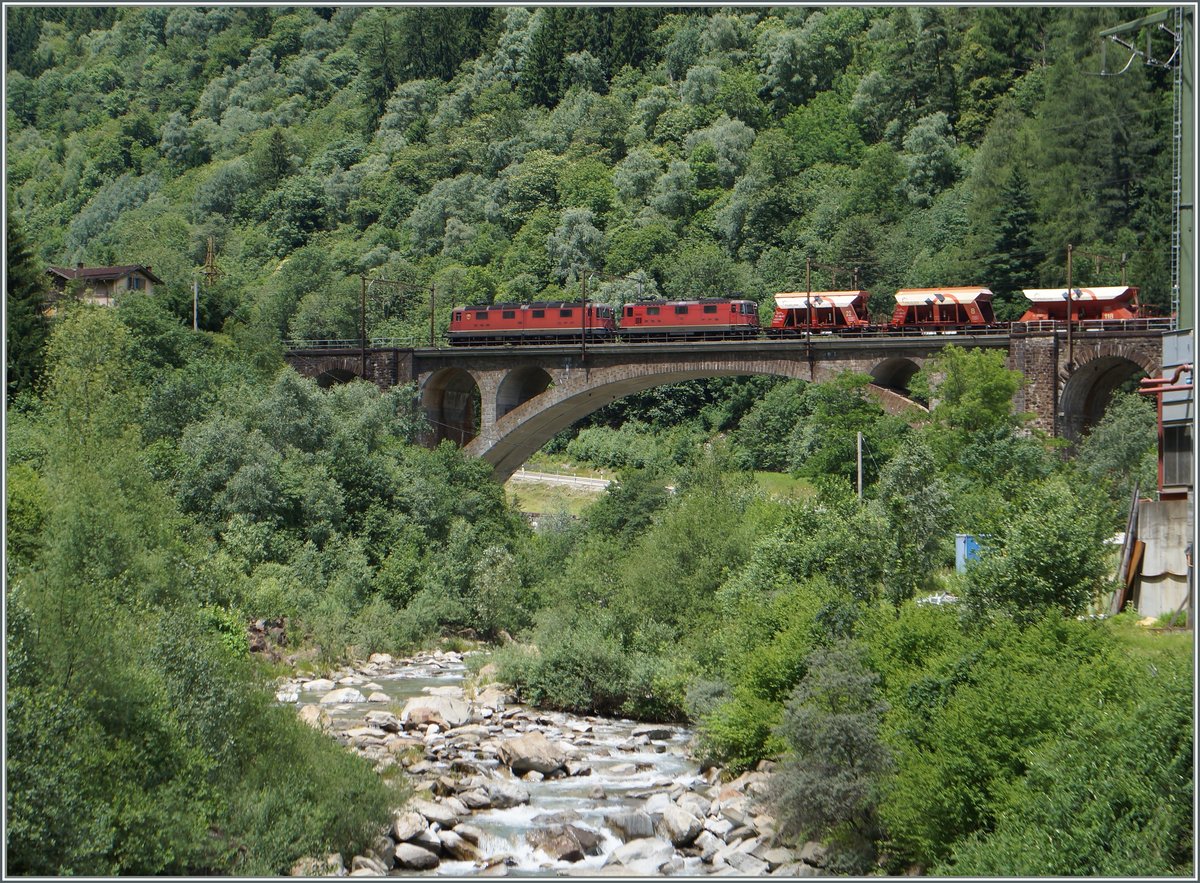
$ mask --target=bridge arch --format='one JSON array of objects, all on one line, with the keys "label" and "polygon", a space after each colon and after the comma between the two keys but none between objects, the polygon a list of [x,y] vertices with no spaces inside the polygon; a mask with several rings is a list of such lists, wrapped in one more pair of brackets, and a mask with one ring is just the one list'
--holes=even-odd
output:
[{"label": "bridge arch", "polygon": [[1105,354],[1080,364],[1063,380],[1059,401],[1061,419],[1060,434],[1072,442],[1077,441],[1102,418],[1115,392],[1124,384],[1155,372],[1156,366],[1142,364],[1140,360],[1127,354]]},{"label": "bridge arch", "polygon": [[315,381],[320,388],[325,389],[338,385],[351,382],[357,379],[361,379],[358,373],[348,369],[335,367],[325,371],[316,376]]},{"label": "bridge arch", "polygon": [[[710,377],[763,374],[810,380],[808,364],[770,359],[752,360],[722,361],[715,364],[672,365],[604,368],[587,372],[559,373],[558,381],[530,399],[501,415],[467,446],[467,452],[484,459],[493,465],[498,480],[505,481],[532,455],[559,432],[611,402],[654,387]],[[892,390],[873,384],[870,389],[886,410],[896,411],[916,404]],[[827,367],[817,371],[814,378],[817,382],[831,380],[840,371]]]},{"label": "bridge arch", "polygon": [[470,372],[462,368],[450,367],[438,371],[429,376],[421,387],[420,398],[422,409],[431,427],[431,442],[435,444],[445,439],[449,439],[464,447],[479,435],[482,408],[479,384]]},{"label": "bridge arch", "polygon": [[918,361],[908,357],[891,357],[879,362],[870,372],[873,382],[879,386],[898,392],[907,392],[912,378],[922,366]]},{"label": "bridge arch", "polygon": [[499,384],[496,399],[496,415],[498,419],[546,390],[553,382],[550,374],[539,366],[523,366],[510,371]]}]

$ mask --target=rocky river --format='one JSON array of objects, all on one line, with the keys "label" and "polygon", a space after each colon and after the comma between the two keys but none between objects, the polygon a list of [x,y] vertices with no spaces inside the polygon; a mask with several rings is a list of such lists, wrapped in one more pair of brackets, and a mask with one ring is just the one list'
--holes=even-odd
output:
[{"label": "rocky river", "polygon": [[654,875],[819,876],[825,853],[815,842],[794,850],[779,844],[774,821],[760,803],[769,775],[769,764],[727,782],[715,768],[702,772],[687,751],[692,734],[682,727],[542,711],[522,706],[506,686],[489,681],[489,666],[470,678],[463,653],[436,651],[402,659],[378,653],[366,662],[316,678],[292,677],[277,684],[277,700],[296,705],[301,718],[372,762],[382,776],[403,768],[415,795],[394,813],[392,824],[363,856],[310,856],[291,870],[296,876],[539,876]]}]

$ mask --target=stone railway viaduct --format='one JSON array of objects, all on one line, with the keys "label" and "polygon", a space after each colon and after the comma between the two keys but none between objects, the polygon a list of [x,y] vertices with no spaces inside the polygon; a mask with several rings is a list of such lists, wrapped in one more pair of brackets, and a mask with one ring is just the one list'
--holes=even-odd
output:
[{"label": "stone railway viaduct", "polygon": [[299,372],[325,386],[362,377],[383,388],[413,382],[431,430],[427,443],[450,439],[492,464],[498,480],[505,480],[556,433],[611,401],[660,385],[707,377],[762,374],[826,382],[847,369],[872,376],[871,390],[889,411],[915,406],[906,396],[908,380],[946,344],[1003,350],[1009,367],[1022,372],[1027,382],[1014,401],[1017,409],[1034,413],[1033,426],[1074,441],[1100,417],[1114,391],[1134,377],[1161,373],[1161,334],[1160,330],[1077,332],[1069,341],[1064,328],[1055,331],[894,337],[815,337],[810,341],[729,341],[688,343],[470,347],[462,348],[313,348],[288,350],[286,360]]}]

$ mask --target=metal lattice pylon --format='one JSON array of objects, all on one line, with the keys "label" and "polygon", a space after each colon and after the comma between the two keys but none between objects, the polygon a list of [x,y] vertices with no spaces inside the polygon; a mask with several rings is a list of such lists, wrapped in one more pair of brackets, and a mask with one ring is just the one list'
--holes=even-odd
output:
[{"label": "metal lattice pylon", "polygon": [[1183,78],[1184,61],[1181,53],[1184,24],[1184,11],[1182,6],[1177,6],[1174,11],[1174,33],[1176,44],[1173,84],[1172,161],[1172,225],[1170,249],[1171,301],[1172,329],[1177,327],[1180,308],[1180,272],[1181,240],[1180,215],[1182,192],[1182,173],[1181,156],[1182,152]]}]

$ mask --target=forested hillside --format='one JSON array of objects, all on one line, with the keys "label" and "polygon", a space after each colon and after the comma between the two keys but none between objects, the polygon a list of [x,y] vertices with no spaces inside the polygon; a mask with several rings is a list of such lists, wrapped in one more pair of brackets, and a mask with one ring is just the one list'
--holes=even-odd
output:
[{"label": "forested hillside", "polygon": [[[699,761],[730,773],[775,765],[765,803],[788,843],[822,842],[829,872],[1095,876],[1193,875],[1193,665],[1191,636],[1141,628],[1136,612],[1104,617],[1132,484],[1154,485],[1155,414],[1144,396],[1120,394],[1072,454],[1012,410],[1022,379],[996,352],[948,347],[909,383],[929,410],[887,414],[855,373],[821,384],[753,376],[676,384],[613,403],[546,447],[619,476],[578,519],[547,512],[534,532],[484,464],[448,443],[427,450],[413,389],[354,382],[323,389],[283,364],[283,338],[357,338],[362,272],[410,284],[393,297],[370,291],[370,335],[426,338],[431,283],[443,332],[453,303],[576,296],[585,278],[590,296],[770,294],[803,286],[806,258],[815,264],[813,288],[848,285],[853,267],[879,313],[901,285],[988,284],[1010,317],[1019,288],[1064,281],[1065,245],[1128,259],[1128,278],[1157,306],[1167,305],[1170,85],[1166,72],[1134,63],[1123,77],[1099,78],[1098,31],[1142,12],[1104,7],[777,8],[8,7],[8,151],[5,613],[6,874],[280,875],[304,857],[366,850],[411,791],[399,761],[374,767],[308,727],[267,688],[275,677],[437,643],[490,642],[497,668],[525,704],[689,725]],[[46,264],[150,264],[166,286],[119,295],[112,309],[62,298],[44,311]],[[192,284],[212,238],[221,275],[200,291],[200,331],[191,330]],[[962,574],[953,571],[956,532],[984,538],[984,556]],[[1117,264],[1077,261],[1077,282],[1116,282]],[[790,482],[795,495],[765,492],[754,472]],[[271,639],[252,653],[246,628],[261,619]],[[862,435],[864,493],[855,494],[855,449]]]},{"label": "forested hillside", "polygon": [[[585,270],[631,280],[592,280],[592,290],[608,300],[658,292],[689,297],[737,292],[759,299],[804,285],[805,258],[844,272],[816,271],[813,287],[849,286],[853,267],[879,314],[903,285],[985,284],[995,291],[1004,318],[1019,288],[1065,282],[1065,245],[1128,259],[1127,276],[1153,305],[1168,304],[1170,74],[1138,63],[1121,77],[1099,78],[1098,31],[1138,13],[1116,8],[572,8],[84,7],[8,10],[8,193],[43,263],[147,263],[168,282],[179,314],[190,318],[191,283],[213,236],[223,277],[203,298],[202,320],[213,331],[229,320],[265,333],[314,338],[357,337],[357,273],[436,286],[443,326],[452,303],[572,296]],[[370,334],[427,334],[427,294],[373,303]],[[1118,265],[1077,261],[1075,282],[1119,282]]]}]

